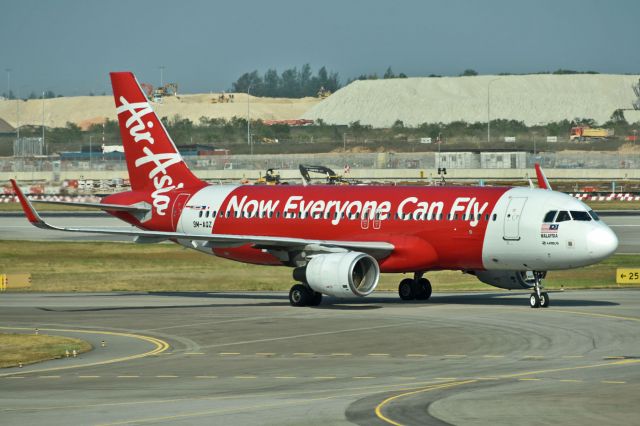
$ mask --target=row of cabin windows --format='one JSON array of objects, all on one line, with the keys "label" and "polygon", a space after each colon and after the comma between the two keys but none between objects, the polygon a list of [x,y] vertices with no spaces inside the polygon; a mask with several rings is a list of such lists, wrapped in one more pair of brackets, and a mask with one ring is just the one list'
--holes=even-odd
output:
[{"label": "row of cabin windows", "polygon": [[[360,213],[352,213],[348,214],[335,212],[332,215],[330,212],[309,214],[301,212],[295,213],[282,213],[282,218],[298,218],[303,219],[307,218],[320,219],[337,219],[339,215],[341,219],[347,218],[351,220],[356,220],[360,219]],[[246,213],[242,215],[240,212],[233,212],[227,211],[225,212],[220,212],[220,217],[249,218],[257,217],[262,218],[281,218],[281,212],[263,212],[250,214]],[[431,215],[424,214],[414,218],[413,213],[406,213],[402,215],[397,213],[382,220],[387,220],[391,219],[398,220],[443,220],[443,214]],[[474,215],[470,215],[447,214],[446,220],[470,220],[474,219]],[[217,211],[199,211],[199,218],[217,217]],[[374,220],[381,220],[381,214],[376,212]],[[483,214],[477,214],[475,220],[482,220]],[[485,214],[483,219],[488,222],[491,215]],[[491,218],[494,222],[498,217],[494,213]]]},{"label": "row of cabin windows", "polygon": [[575,221],[590,221],[593,220],[598,222],[599,218],[593,210],[585,211],[557,211],[553,210],[546,213],[543,222],[546,223],[561,222],[574,220]]}]

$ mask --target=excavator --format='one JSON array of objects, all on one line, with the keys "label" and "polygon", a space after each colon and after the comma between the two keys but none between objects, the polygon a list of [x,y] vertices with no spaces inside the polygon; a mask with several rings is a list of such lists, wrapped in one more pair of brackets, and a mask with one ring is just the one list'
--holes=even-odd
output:
[{"label": "excavator", "polygon": [[325,179],[326,184],[333,185],[348,185],[351,183],[346,179],[341,176],[336,174],[333,170],[327,167],[318,165],[306,165],[300,164],[299,169],[303,179],[303,182],[305,186],[311,183],[311,179],[310,172],[314,173],[323,174],[325,175]]}]

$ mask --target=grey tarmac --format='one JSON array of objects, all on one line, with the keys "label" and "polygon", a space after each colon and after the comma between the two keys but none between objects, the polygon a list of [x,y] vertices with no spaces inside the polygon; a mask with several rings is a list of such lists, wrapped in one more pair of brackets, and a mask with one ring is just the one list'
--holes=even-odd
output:
[{"label": "grey tarmac", "polygon": [[50,294],[8,293],[0,294],[0,331],[34,332],[81,336],[94,344],[94,350],[75,360],[57,360],[28,367],[0,370],[0,418],[3,425],[136,424],[278,425],[373,424],[633,424],[640,415],[640,290],[617,290],[553,292],[549,309],[529,309],[524,293],[436,293],[429,302],[401,303],[393,293],[357,300],[326,299],[319,308],[291,308],[285,293],[136,293]]}]

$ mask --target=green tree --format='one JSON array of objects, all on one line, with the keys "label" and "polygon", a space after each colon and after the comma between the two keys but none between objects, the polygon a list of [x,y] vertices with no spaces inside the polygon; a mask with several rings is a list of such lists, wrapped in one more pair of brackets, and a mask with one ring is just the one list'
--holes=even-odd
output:
[{"label": "green tree", "polygon": [[467,69],[463,71],[464,72],[459,75],[461,76],[477,76],[478,74],[478,72],[472,69]]},{"label": "green tree", "polygon": [[383,76],[384,79],[391,79],[396,78],[396,77],[392,70],[391,66],[389,66],[385,72]]}]

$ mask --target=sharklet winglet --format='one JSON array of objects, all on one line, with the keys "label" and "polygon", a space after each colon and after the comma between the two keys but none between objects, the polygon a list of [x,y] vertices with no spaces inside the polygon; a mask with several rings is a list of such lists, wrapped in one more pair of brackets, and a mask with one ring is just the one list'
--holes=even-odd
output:
[{"label": "sharklet winglet", "polygon": [[30,222],[34,225],[41,228],[48,228],[45,222],[40,216],[33,206],[28,198],[24,194],[14,179],[10,179],[13,188],[17,196],[25,214]]},{"label": "sharklet winglet", "polygon": [[535,170],[539,188],[543,189],[552,190],[548,180],[545,175],[539,163],[535,163]]}]

